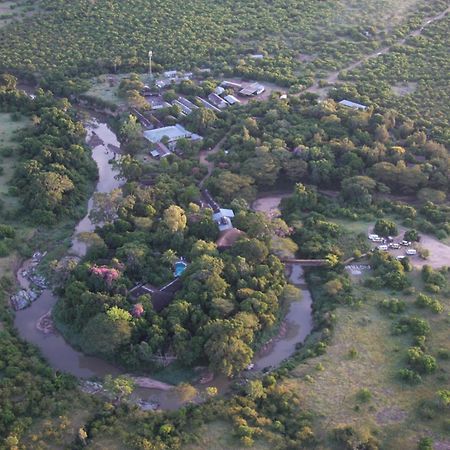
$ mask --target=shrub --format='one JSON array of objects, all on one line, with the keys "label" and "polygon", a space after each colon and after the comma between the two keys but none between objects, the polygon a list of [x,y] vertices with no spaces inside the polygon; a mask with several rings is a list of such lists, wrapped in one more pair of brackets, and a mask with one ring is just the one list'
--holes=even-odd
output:
[{"label": "shrub", "polygon": [[417,298],[415,303],[418,307],[423,308],[427,308],[431,309],[434,313],[439,313],[443,312],[444,308],[442,304],[437,300],[425,295],[425,294],[420,293]]},{"label": "shrub", "polygon": [[440,348],[437,353],[437,357],[442,360],[449,360],[450,358],[450,350],[445,348]]},{"label": "shrub", "polygon": [[418,373],[413,370],[406,368],[399,370],[398,375],[399,379],[408,383],[409,384],[414,385],[419,384],[423,381],[421,377]]},{"label": "shrub", "polygon": [[0,224],[0,239],[8,238],[12,238],[11,239],[15,237],[15,231],[13,227],[8,225]]},{"label": "shrub", "polygon": [[417,230],[413,229],[412,229],[405,232],[404,237],[405,240],[415,242],[419,242],[420,240],[420,236]]},{"label": "shrub", "polygon": [[372,394],[370,390],[366,388],[362,388],[357,392],[356,397],[359,402],[361,402],[365,403],[371,400],[372,396]]},{"label": "shrub", "polygon": [[433,440],[429,437],[425,437],[420,440],[418,444],[418,450],[433,450]]},{"label": "shrub", "polygon": [[429,323],[424,319],[416,317],[404,317],[399,320],[394,326],[394,334],[404,334],[409,332],[416,336],[425,336],[429,334],[431,330]]},{"label": "shrub", "polygon": [[411,347],[407,353],[408,362],[412,368],[423,374],[428,374],[433,372],[436,370],[437,366],[436,360],[433,356],[426,354],[418,347]]},{"label": "shrub", "polygon": [[399,300],[395,298],[393,299],[385,299],[380,302],[379,305],[382,310],[390,312],[396,314],[400,313],[404,311],[406,307],[406,303],[402,300]]}]

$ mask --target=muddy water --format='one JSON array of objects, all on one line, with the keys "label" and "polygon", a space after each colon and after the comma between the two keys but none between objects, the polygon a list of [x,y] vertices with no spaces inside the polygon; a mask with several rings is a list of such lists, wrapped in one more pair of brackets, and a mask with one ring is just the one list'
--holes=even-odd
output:
[{"label": "muddy water", "polygon": [[[301,289],[301,298],[296,301],[291,302],[287,313],[284,320],[286,332],[282,337],[275,339],[261,354],[256,356],[254,361],[256,369],[262,369],[269,366],[275,367],[295,352],[296,345],[303,342],[310,333],[313,327],[312,310],[312,298],[305,282],[301,265],[297,264],[293,264],[287,267],[290,271],[289,282]],[[281,192],[263,196],[254,201],[252,208],[253,210],[266,213],[270,217],[276,216],[280,213],[278,209],[282,199],[290,196],[292,192]]]},{"label": "muddy water", "polygon": [[[37,346],[52,367],[58,370],[66,372],[80,378],[103,377],[108,374],[118,375],[124,372],[117,367],[99,358],[87,356],[76,350],[68,344],[60,334],[56,333],[46,334],[38,330],[37,325],[40,318],[49,312],[58,300],[49,290],[45,290],[37,301],[28,308],[16,313],[15,322],[16,327],[23,338]],[[296,344],[303,341],[309,333],[312,327],[311,306],[311,297],[309,291],[303,287],[302,292],[302,299],[292,302],[286,317],[287,333],[284,337],[274,341],[273,345],[268,348],[264,355],[257,355],[254,361],[256,368],[263,368],[267,366],[276,366],[295,351]],[[121,185],[121,181],[116,179],[117,172],[108,162],[114,155],[108,148],[108,144],[119,147],[116,136],[105,124],[99,123],[88,127],[88,140],[95,133],[104,143],[93,147],[93,157],[99,168],[99,178],[96,189],[97,192],[109,192]],[[142,388],[136,388],[134,395],[146,400],[158,403],[162,409],[174,410],[181,406],[180,399],[176,392]],[[76,233],[94,231],[94,226],[87,215],[80,222],[76,228],[74,242],[71,251],[74,255],[83,256],[86,250],[85,244],[76,239]],[[230,381],[223,377],[217,377],[209,383],[195,385],[201,395],[207,387],[213,386],[218,389],[219,394],[227,392]],[[290,279],[291,283],[300,286],[304,286],[301,267],[294,264],[291,270]],[[271,198],[270,200],[260,202],[258,210],[266,210],[278,206],[279,200]],[[18,277],[18,281],[24,288],[29,281],[22,277]],[[92,198],[89,202],[89,212],[92,207]]]},{"label": "muddy water", "polygon": [[298,263],[291,266],[290,282],[301,289],[301,299],[291,302],[289,309],[284,319],[286,326],[286,333],[281,339],[275,339],[268,351],[255,358],[255,369],[261,369],[270,366],[275,367],[295,352],[296,345],[303,342],[310,333],[313,327],[312,310],[312,301],[311,294],[307,287],[303,277],[303,272],[302,268]]},{"label": "muddy water", "polygon": [[[71,347],[60,334],[56,333],[45,334],[37,329],[37,324],[40,318],[51,310],[58,300],[49,290],[44,290],[40,297],[28,308],[17,312],[15,318],[15,325],[22,337],[38,347],[51,366],[58,370],[64,371],[79,377],[86,378],[96,376],[101,377],[107,374],[116,375],[120,373],[119,369],[101,359],[84,355]],[[89,142],[95,132],[98,138],[96,144],[92,150],[92,156],[98,167],[99,176],[95,192],[108,192],[120,186],[122,181],[117,179],[117,170],[108,162],[116,155],[107,148],[109,144],[119,147],[119,143],[116,136],[105,124],[93,121],[85,125],[87,132],[87,141]],[[78,256],[83,256],[86,251],[86,245],[75,237],[78,233],[93,231],[95,227],[90,220],[88,216],[93,204],[92,197],[88,204],[88,212],[76,227],[71,252]],[[26,261],[18,272],[17,277],[19,283],[22,288],[29,288],[29,281],[21,275],[21,270],[29,267],[30,261]]]},{"label": "muddy water", "polygon": [[21,337],[37,346],[50,365],[54,368],[58,370],[70,373],[79,377],[83,377],[103,376],[109,373],[115,375],[119,374],[119,370],[113,366],[98,358],[86,356],[72,348],[64,339],[60,334],[55,333],[49,334],[45,334],[37,329],[37,323],[40,317],[47,313],[56,304],[57,299],[49,290],[45,290],[36,302],[35,302],[27,309],[17,312],[15,318],[15,325],[19,332]]},{"label": "muddy water", "polygon": [[[109,148],[120,148],[120,145],[114,132],[108,128],[106,124],[94,121],[84,125],[87,130],[87,141],[89,142],[94,134],[95,144],[92,150],[92,157],[97,164],[99,176],[95,192],[108,193],[122,185],[124,180],[118,179],[118,171],[109,161],[118,155]],[[94,232],[95,226],[89,218],[89,214],[93,206],[93,198],[91,197],[88,203],[88,210],[86,215],[78,224],[75,229],[73,242],[69,253],[81,257],[85,255],[87,248],[86,243],[77,238],[77,234],[85,232]]]}]

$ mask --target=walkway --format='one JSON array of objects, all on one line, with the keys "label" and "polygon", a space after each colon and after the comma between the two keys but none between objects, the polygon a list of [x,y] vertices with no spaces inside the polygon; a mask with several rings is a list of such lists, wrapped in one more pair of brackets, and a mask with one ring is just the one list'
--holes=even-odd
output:
[{"label": "walkway", "polygon": [[226,140],[227,136],[226,134],[211,150],[201,150],[199,154],[199,160],[200,164],[207,165],[208,172],[204,178],[199,182],[199,188],[201,189],[204,183],[211,175],[214,169],[215,165],[213,161],[208,161],[208,157],[218,152],[222,147],[222,146]]}]

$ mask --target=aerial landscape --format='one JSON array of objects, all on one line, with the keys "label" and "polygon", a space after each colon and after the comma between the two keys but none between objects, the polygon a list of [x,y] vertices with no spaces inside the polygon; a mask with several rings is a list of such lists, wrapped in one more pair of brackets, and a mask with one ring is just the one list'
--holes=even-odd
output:
[{"label": "aerial landscape", "polygon": [[450,450],[450,4],[443,0],[9,0],[0,2],[0,450],[92,449],[99,450],[315,450]]}]

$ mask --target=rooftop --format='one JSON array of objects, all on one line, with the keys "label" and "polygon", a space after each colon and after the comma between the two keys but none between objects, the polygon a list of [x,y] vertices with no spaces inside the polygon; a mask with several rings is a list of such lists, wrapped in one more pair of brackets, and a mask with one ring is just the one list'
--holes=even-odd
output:
[{"label": "rooftop", "polygon": [[220,208],[219,211],[214,213],[213,215],[213,219],[216,223],[218,227],[221,232],[227,230],[232,229],[233,225],[231,220],[234,216],[234,214],[233,210],[229,209]]},{"label": "rooftop", "polygon": [[252,83],[252,84],[248,86],[243,88],[239,93],[242,95],[247,96],[258,95],[264,92],[265,88],[264,86],[258,83]]},{"label": "rooftop", "polygon": [[219,237],[216,242],[217,247],[220,249],[224,249],[232,247],[240,237],[244,236],[245,234],[244,232],[234,227],[220,232]]},{"label": "rooftop", "polygon": [[153,143],[157,143],[161,141],[166,136],[170,142],[176,141],[182,138],[186,138],[190,139],[195,140],[201,139],[201,136],[190,132],[180,125],[178,123],[177,125],[164,127],[151,130],[144,131],[144,137],[148,140]]},{"label": "rooftop", "polygon": [[208,97],[208,100],[216,106],[221,109],[226,108],[228,105],[221,97],[214,93],[210,93]]},{"label": "rooftop", "polygon": [[236,96],[231,95],[227,95],[223,98],[231,105],[232,105],[240,103],[240,100],[235,97]]},{"label": "rooftop", "polygon": [[352,101],[346,100],[341,100],[339,103],[340,105],[352,108],[354,109],[365,110],[367,109],[367,106]]}]

